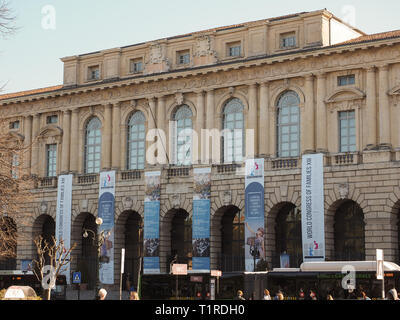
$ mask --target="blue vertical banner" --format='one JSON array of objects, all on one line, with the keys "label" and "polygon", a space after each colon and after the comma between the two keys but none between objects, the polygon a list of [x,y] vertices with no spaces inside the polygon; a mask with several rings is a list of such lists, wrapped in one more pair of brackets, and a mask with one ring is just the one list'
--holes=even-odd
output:
[{"label": "blue vertical banner", "polygon": [[161,174],[160,170],[155,172],[145,172],[145,190],[144,213],[144,248],[143,271],[146,274],[160,274],[160,269],[159,253],[160,239],[159,227],[160,225],[160,206],[161,184]]},{"label": "blue vertical banner", "polygon": [[323,161],[323,154],[307,154],[302,157],[302,187],[301,191],[302,197],[302,231],[303,253],[303,262],[318,261],[325,261],[325,237],[324,214],[324,184]]},{"label": "blue vertical banner", "polygon": [[211,203],[210,199],[211,193],[211,168],[194,168],[194,193],[193,197],[192,238],[193,252],[192,265],[192,269],[198,272],[210,272],[210,215]]},{"label": "blue vertical banner", "polygon": [[99,229],[100,232],[104,232],[105,238],[104,242],[101,248],[100,265],[99,275],[101,284],[114,284],[114,229],[115,207],[115,171],[100,172],[99,198],[98,207],[98,217],[102,219],[103,221]]},{"label": "blue vertical banner", "polygon": [[[69,250],[71,246],[71,219],[72,197],[72,191],[73,175],[60,175],[58,179],[57,201],[56,216],[56,240],[58,244],[60,240],[63,240],[65,248]],[[68,263],[62,271],[61,274],[65,275],[67,280],[67,284],[70,284],[70,263]]]},{"label": "blue vertical banner", "polygon": [[245,178],[245,270],[248,272],[256,271],[260,263],[265,262],[266,258],[264,239],[265,232],[264,201],[264,159],[246,159]]}]

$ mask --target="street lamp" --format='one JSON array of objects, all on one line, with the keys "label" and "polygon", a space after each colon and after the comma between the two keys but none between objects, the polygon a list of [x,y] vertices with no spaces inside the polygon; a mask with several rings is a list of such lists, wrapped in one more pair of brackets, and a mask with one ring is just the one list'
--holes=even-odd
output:
[{"label": "street lamp", "polygon": [[105,241],[109,236],[110,235],[110,231],[104,230],[99,233],[98,232],[98,228],[102,225],[103,221],[102,218],[97,217],[95,223],[96,221],[96,225],[97,233],[92,230],[88,229],[84,229],[83,236],[84,238],[88,238],[90,232],[93,243],[93,244],[97,249],[96,277],[96,281],[95,294],[97,299],[99,298],[98,293],[100,289],[100,281],[99,277],[100,263],[104,261],[101,260],[101,248],[103,245]]}]

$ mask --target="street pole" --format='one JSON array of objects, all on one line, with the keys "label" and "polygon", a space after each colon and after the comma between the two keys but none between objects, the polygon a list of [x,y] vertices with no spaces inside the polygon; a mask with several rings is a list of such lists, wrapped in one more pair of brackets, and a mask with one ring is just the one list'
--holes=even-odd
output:
[{"label": "street pole", "polygon": [[178,274],[176,277],[176,300],[178,300]]}]

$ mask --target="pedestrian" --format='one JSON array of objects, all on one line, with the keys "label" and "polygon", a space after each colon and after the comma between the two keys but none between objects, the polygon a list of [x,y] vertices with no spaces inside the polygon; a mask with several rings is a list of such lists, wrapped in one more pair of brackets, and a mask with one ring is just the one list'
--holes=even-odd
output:
[{"label": "pedestrian", "polygon": [[265,289],[264,292],[263,300],[271,300],[271,298],[269,290]]},{"label": "pedestrian", "polygon": [[301,288],[299,292],[299,300],[304,300],[305,298],[304,290]]},{"label": "pedestrian", "polygon": [[98,300],[105,300],[107,295],[107,291],[103,288],[99,290],[98,295]]},{"label": "pedestrian", "polygon": [[312,290],[310,290],[309,293],[309,299],[312,300],[317,300],[316,293]]},{"label": "pedestrian", "polygon": [[365,292],[366,291],[361,291],[361,300],[371,300],[367,295]]},{"label": "pedestrian", "polygon": [[399,299],[398,295],[397,290],[396,290],[394,285],[391,285],[390,288],[391,288],[388,293],[387,298],[389,300],[399,300]]},{"label": "pedestrian", "polygon": [[274,300],[284,300],[284,296],[281,290],[279,290],[276,295],[275,294]]},{"label": "pedestrian", "polygon": [[243,292],[240,290],[238,290],[237,293],[236,300],[245,300],[245,298],[243,296]]},{"label": "pedestrian", "polygon": [[130,294],[129,300],[140,300],[138,293],[139,292],[133,291],[131,291]]}]

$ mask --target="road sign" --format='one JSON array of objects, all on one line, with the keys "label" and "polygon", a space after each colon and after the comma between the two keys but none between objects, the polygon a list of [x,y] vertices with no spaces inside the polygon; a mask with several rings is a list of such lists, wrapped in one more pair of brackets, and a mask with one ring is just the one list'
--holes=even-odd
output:
[{"label": "road sign", "polygon": [[384,278],[384,266],[383,262],[384,262],[383,254],[383,250],[379,249],[377,249],[376,252],[376,262],[377,270],[376,275],[378,280],[383,280]]},{"label": "road sign", "polygon": [[222,271],[218,270],[211,270],[211,276],[214,277],[221,277],[222,275]]},{"label": "road sign", "polygon": [[175,275],[187,275],[187,264],[173,264],[172,267],[172,274]]},{"label": "road sign", "polygon": [[81,272],[74,272],[73,275],[73,284],[80,284],[81,282]]}]

